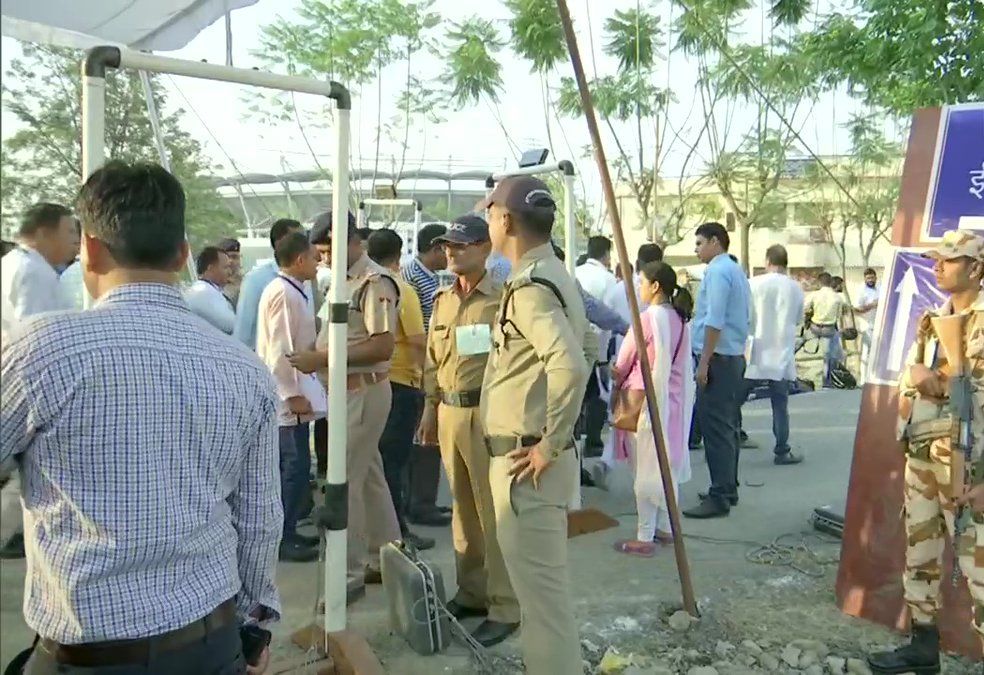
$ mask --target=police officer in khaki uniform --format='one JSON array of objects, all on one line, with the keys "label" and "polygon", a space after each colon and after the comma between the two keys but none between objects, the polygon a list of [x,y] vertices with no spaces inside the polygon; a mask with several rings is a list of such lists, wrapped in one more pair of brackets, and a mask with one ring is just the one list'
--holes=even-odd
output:
[{"label": "police officer in khaki uniform", "polygon": [[452,530],[455,550],[458,592],[447,608],[457,618],[487,615],[487,619],[473,632],[473,637],[485,647],[502,641],[519,627],[520,612],[496,536],[496,522],[489,479],[489,455],[485,442],[479,410],[482,383],[491,345],[491,335],[503,289],[484,268],[491,249],[488,226],[482,217],[467,215],[455,220],[437,241],[444,245],[450,269],[457,278],[453,285],[443,288],[436,294],[428,338],[424,385],[427,401],[419,435],[423,444],[439,444],[453,499]]},{"label": "police officer in khaki uniform", "polygon": [[[348,313],[347,426],[348,534],[348,590],[350,602],[363,595],[365,583],[379,583],[379,548],[387,542],[400,539],[399,525],[384,473],[378,444],[390,410],[392,394],[388,379],[398,320],[399,291],[397,282],[392,273],[369,259],[365,252],[361,238],[350,220],[348,231],[348,289],[350,299]],[[327,386],[328,326],[326,322],[319,334],[314,351],[298,353],[291,357],[291,362],[302,372],[318,371]],[[327,238],[330,246],[331,216],[330,211],[316,218],[311,238],[317,241]]]},{"label": "police officer in khaki uniform", "polygon": [[521,648],[529,675],[570,675],[582,671],[581,649],[569,591],[566,509],[578,467],[572,435],[589,372],[582,347],[587,324],[583,303],[575,283],[554,253],[549,239],[557,207],[545,183],[532,177],[503,178],[486,201],[493,249],[510,260],[512,267],[493,329],[493,344],[482,390],[481,415],[490,457],[490,475],[499,544],[520,605],[522,626]]},{"label": "police officer in khaki uniform", "polygon": [[[936,248],[924,255],[935,260],[936,285],[950,296],[943,306],[922,316],[899,388],[900,436],[907,452],[904,479],[904,512],[907,541],[902,587],[912,626],[911,643],[895,650],[870,655],[867,662],[875,674],[940,673],[940,637],[937,621],[943,577],[941,562],[946,538],[954,544],[960,573],[966,578],[971,598],[973,626],[984,647],[984,293],[980,287],[984,276],[984,238],[967,231],[948,231]],[[938,323],[954,321],[951,335],[964,351],[966,385],[958,397],[968,399],[965,410],[970,420],[960,418],[949,409],[950,385],[954,372],[947,360],[945,328],[937,328]],[[964,471],[953,470],[963,458]],[[960,447],[961,441],[969,451],[969,459]],[[970,433],[960,433],[961,426]]]}]

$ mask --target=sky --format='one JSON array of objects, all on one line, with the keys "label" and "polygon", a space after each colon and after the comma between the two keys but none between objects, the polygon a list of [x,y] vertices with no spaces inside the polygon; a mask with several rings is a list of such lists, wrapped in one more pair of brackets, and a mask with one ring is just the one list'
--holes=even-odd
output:
[{"label": "sky", "polygon": [[[505,86],[497,110],[486,101],[465,109],[446,109],[440,112],[446,121],[438,125],[427,124],[412,129],[405,167],[447,171],[479,169],[493,171],[513,166],[515,159],[502,127],[521,150],[549,145],[540,76],[507,48],[499,54]],[[296,123],[274,125],[249,116],[249,87],[167,76],[163,77],[172,103],[187,110],[183,125],[201,141],[218,174],[275,173],[316,168],[316,163]],[[675,51],[660,66],[655,76],[658,85],[671,87],[675,96],[667,117],[668,138],[679,137],[666,154],[663,175],[698,174],[710,154],[702,142],[688,165],[685,161],[688,139],[694,138],[702,121],[695,95],[696,65]],[[373,168],[376,118],[391,119],[406,76],[405,62],[384,71],[378,96],[376,85],[355,91],[352,119],[352,167]],[[820,155],[836,154],[847,149],[847,137],[841,126],[860,106],[841,91],[801,104],[794,121],[810,150]],[[635,7],[635,0],[569,0],[588,76],[614,73],[616,63],[601,52],[603,21],[617,9]],[[260,0],[256,5],[235,11],[232,18],[234,65],[245,68],[260,65],[251,52],[259,46],[261,29],[281,16],[291,19],[301,0]],[[572,159],[579,170],[579,189],[598,209],[601,198],[597,169],[584,152],[590,141],[584,119],[549,120],[555,152],[552,160]],[[433,9],[448,23],[476,15],[495,21],[503,37],[508,37],[508,10],[497,0],[436,0]],[[225,29],[221,19],[171,56],[222,64],[225,59]],[[306,124],[305,130],[321,164],[329,167],[333,160],[331,130],[318,130],[312,123],[325,109],[315,97],[299,95],[296,100]],[[749,106],[735,105],[724,143],[735,147],[753,119]],[[414,75],[422,80],[439,79],[444,69],[440,58],[428,56],[414,62]],[[758,7],[750,12],[742,29],[744,39],[758,41],[763,17]],[[401,147],[384,137],[381,144],[382,170],[390,169],[399,159]],[[19,51],[18,42],[5,37],[0,44],[4,71]],[[672,21],[674,10],[668,0],[655,2],[665,27]],[[567,62],[547,79],[554,86],[572,70]],[[16,128],[4,110],[3,135]],[[620,136],[635,143],[629,129],[620,127]],[[606,132],[606,149],[611,160],[615,150]],[[443,39],[444,23],[434,33]]]}]

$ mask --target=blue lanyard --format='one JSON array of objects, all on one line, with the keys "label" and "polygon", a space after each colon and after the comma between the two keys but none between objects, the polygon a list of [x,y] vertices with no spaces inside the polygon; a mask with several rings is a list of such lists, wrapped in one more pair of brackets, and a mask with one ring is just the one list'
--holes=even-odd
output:
[{"label": "blue lanyard", "polygon": [[292,286],[296,290],[300,293],[307,303],[307,296],[304,290],[296,283],[291,279],[284,275],[278,273],[278,276]]}]

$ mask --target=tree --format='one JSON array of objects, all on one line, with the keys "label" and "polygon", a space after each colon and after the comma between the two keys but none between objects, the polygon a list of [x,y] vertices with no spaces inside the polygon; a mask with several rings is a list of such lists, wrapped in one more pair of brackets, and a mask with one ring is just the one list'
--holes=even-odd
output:
[{"label": "tree", "polygon": [[846,82],[851,90],[859,94],[871,105],[907,117],[916,108],[984,99],[984,4],[977,0],[952,0],[937,2],[922,0],[857,0],[849,12],[836,12],[827,17],[817,29],[803,35],[802,42],[817,77],[830,87]]},{"label": "tree", "polygon": [[856,237],[864,269],[870,265],[870,257],[877,242],[886,238],[893,222],[900,188],[902,153],[900,146],[886,139],[881,130],[882,117],[855,115],[846,125],[851,141],[850,155],[828,166],[832,176],[815,162],[810,163],[805,169],[805,180],[809,190],[817,196],[810,204],[805,215],[807,223],[821,228],[838,255],[842,276],[846,276],[847,258],[847,241]]},{"label": "tree", "polygon": [[[774,24],[769,30],[763,30],[758,43],[742,44],[737,39],[743,24],[741,14],[752,4],[746,0],[705,0],[677,1],[685,10],[677,21],[678,49],[696,57],[700,74],[701,103],[707,120],[706,130],[710,155],[706,168],[742,232],[741,262],[749,270],[749,242],[752,230],[758,227],[775,227],[782,224],[785,211],[778,190],[781,180],[787,176],[788,160],[796,139],[792,123],[803,100],[816,90],[816,84],[811,80],[808,59],[802,47],[783,36],[785,32],[795,34],[797,24],[806,16],[808,4],[800,0],[780,0],[773,5],[771,14]],[[755,111],[751,125],[742,133],[732,132],[733,108],[725,105],[723,125],[719,118],[721,100],[744,103]],[[731,138],[738,138],[738,143],[728,145]]]},{"label": "tree", "polygon": [[[24,43],[22,57],[14,59],[4,79],[2,90],[5,105],[22,127],[3,142],[3,177],[0,193],[4,221],[15,220],[28,205],[43,200],[73,205],[82,179],[81,156],[81,87],[80,64],[84,55],[80,51]],[[198,142],[180,127],[182,109],[168,111],[167,98],[160,81],[151,75],[157,109],[161,115],[161,129],[173,172],[181,181],[186,193],[186,221],[189,240],[194,250],[227,234],[234,218],[216,192],[209,174],[215,169],[204,156]],[[106,157],[110,159],[159,161],[150,120],[146,111],[144,93],[137,73],[133,71],[110,71],[107,75],[106,102]]]}]

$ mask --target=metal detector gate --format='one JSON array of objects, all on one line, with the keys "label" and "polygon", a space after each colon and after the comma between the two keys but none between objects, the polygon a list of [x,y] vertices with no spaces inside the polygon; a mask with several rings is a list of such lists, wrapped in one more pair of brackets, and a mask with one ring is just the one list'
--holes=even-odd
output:
[{"label": "metal detector gate", "polygon": [[[88,51],[82,66],[82,164],[84,180],[105,163],[105,73],[111,68],[163,73],[324,96],[335,100],[336,161],[332,178],[332,284],[329,293],[329,418],[345,421],[347,415],[346,384],[348,298],[344,297],[347,271],[347,226],[349,175],[349,131],[351,100],[348,90],[339,83],[171,58],[112,46],[99,46]],[[345,630],[346,624],[346,546],[347,534],[346,423],[329,424],[326,505],[331,516],[327,525],[324,575],[325,597],[325,633]]]},{"label": "metal detector gate", "polygon": [[[497,182],[507,177],[544,175],[554,173],[559,173],[563,176],[564,194],[563,212],[564,218],[564,244],[565,266],[569,274],[574,277],[576,262],[576,238],[574,200],[574,165],[569,160],[563,160],[558,163],[526,167],[504,173],[491,175],[486,180],[486,194],[490,195]],[[568,506],[571,511],[580,509],[582,505],[581,492],[581,467],[579,461],[573,478],[572,491]],[[582,448],[578,447],[578,453],[582,452]]]},{"label": "metal detector gate", "polygon": [[422,204],[420,200],[414,199],[400,199],[396,198],[390,199],[376,198],[364,199],[359,204],[357,218],[358,228],[366,227],[366,206],[410,206],[414,207],[414,216],[412,237],[407,241],[404,242],[406,248],[405,253],[411,257],[415,256],[417,252],[417,238],[422,222]]}]

